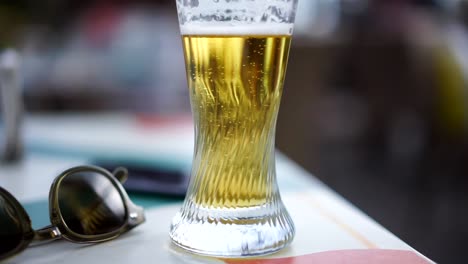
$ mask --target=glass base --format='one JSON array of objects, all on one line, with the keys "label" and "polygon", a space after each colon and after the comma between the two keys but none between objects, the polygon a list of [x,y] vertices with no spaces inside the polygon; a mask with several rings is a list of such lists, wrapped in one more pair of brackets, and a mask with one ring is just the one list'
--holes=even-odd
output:
[{"label": "glass base", "polygon": [[209,209],[191,204],[186,204],[181,212],[174,217],[171,227],[170,236],[174,244],[184,249],[198,254],[221,257],[246,257],[273,253],[285,247],[292,241],[295,232],[293,223],[289,215],[280,201],[275,206],[269,205],[241,208]]}]

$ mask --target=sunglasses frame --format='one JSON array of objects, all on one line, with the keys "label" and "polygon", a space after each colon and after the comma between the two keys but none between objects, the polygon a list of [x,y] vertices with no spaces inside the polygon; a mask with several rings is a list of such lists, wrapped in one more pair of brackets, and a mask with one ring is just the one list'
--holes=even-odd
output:
[{"label": "sunglasses frame", "polygon": [[[78,243],[97,243],[111,240],[144,222],[145,218],[143,208],[134,204],[129,197],[122,185],[126,180],[128,176],[128,171],[122,167],[117,168],[112,174],[105,169],[95,166],[78,166],[66,170],[56,177],[51,186],[49,194],[49,209],[51,225],[38,230],[33,230],[30,219],[24,208],[12,194],[0,187],[0,191],[7,201],[19,215],[23,234],[20,244],[12,251],[4,255],[1,259],[7,258],[18,253],[27,247],[32,242],[38,242],[48,240],[53,240],[63,238],[71,242]],[[64,220],[59,207],[59,203],[58,194],[62,180],[68,176],[80,172],[94,172],[99,174],[108,178],[119,193],[125,208],[126,221],[121,227],[113,231],[107,233],[94,235],[84,235],[76,233],[69,228]]]},{"label": "sunglasses frame", "polygon": [[18,215],[21,229],[22,233],[21,242],[13,249],[9,252],[0,257],[0,261],[4,259],[8,258],[24,250],[31,242],[34,239],[35,233],[32,227],[31,221],[27,213],[24,208],[18,201],[15,197],[6,190],[0,186],[0,195],[12,208]]}]

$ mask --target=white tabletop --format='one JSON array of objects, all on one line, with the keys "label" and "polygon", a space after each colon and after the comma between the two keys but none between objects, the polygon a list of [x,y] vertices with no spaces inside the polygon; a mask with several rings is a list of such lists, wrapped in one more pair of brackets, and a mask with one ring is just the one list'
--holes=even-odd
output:
[{"label": "white tabletop", "polygon": [[[157,119],[137,118],[133,116],[112,114],[95,116],[70,115],[54,116],[34,116],[27,119],[25,127],[27,154],[19,164],[0,166],[0,185],[9,191],[25,205],[32,204],[41,201],[45,203],[53,178],[66,168],[87,163],[91,157],[125,158],[175,166],[190,166],[191,155],[193,147],[193,130],[189,118],[181,117]],[[285,156],[277,153],[277,177],[283,200],[295,223],[297,231],[296,236],[291,246],[275,254],[263,258],[274,262],[254,262],[259,263],[339,263],[431,263],[405,243],[378,224]],[[168,236],[168,229],[172,217],[182,204],[178,201],[170,203],[159,203],[146,209],[147,222],[116,240],[101,244],[89,246],[80,245],[62,241],[29,248],[8,261],[12,263],[214,263],[232,263],[228,260],[216,259],[196,256],[180,250],[171,245]]]}]

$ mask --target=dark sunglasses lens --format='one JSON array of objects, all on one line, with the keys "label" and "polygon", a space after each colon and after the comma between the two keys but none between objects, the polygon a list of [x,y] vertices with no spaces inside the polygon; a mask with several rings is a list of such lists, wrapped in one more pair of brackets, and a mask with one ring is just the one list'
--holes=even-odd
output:
[{"label": "dark sunglasses lens", "polygon": [[0,192],[0,259],[7,254],[13,250],[21,243],[23,236],[23,232],[20,221],[20,218],[17,212],[15,211],[13,206],[7,202],[7,200]]},{"label": "dark sunglasses lens", "polygon": [[95,235],[108,233],[117,230],[125,224],[126,220],[126,213],[123,199],[120,193],[109,178],[97,172],[78,172],[67,176],[62,180],[58,189],[59,209],[66,224],[73,232],[83,235]]}]

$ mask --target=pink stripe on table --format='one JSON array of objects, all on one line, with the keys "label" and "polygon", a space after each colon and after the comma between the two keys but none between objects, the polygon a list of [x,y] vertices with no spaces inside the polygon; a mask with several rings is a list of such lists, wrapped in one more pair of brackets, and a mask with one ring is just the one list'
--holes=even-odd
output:
[{"label": "pink stripe on table", "polygon": [[283,258],[261,259],[249,259],[243,260],[239,259],[233,260],[223,260],[228,264],[365,264],[369,263],[384,264],[426,264],[430,263],[425,259],[412,251],[400,250],[365,249],[360,250],[343,250],[322,252],[299,256]]}]

